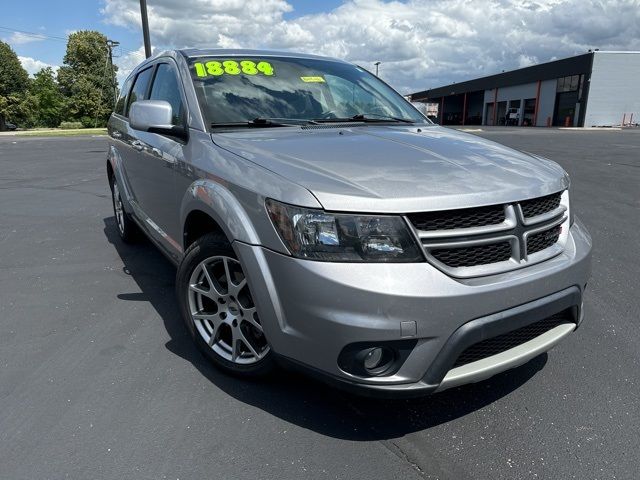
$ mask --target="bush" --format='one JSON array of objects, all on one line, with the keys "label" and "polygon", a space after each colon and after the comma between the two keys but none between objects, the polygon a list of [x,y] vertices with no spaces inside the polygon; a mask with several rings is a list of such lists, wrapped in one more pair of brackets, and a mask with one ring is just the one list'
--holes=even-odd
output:
[{"label": "bush", "polygon": [[99,117],[96,120],[96,117],[83,116],[79,119],[85,128],[104,127],[107,125],[107,119]]},{"label": "bush", "polygon": [[83,126],[82,122],[72,121],[67,121],[65,122],[61,122],[59,128],[64,129],[79,129],[83,128]]},{"label": "bush", "polygon": [[87,116],[83,116],[79,118],[79,120],[85,128],[92,128],[98,126],[96,123],[95,117]]}]

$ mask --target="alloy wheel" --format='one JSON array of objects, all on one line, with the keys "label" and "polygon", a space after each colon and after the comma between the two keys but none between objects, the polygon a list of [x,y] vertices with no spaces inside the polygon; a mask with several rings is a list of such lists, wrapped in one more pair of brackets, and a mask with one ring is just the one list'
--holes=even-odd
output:
[{"label": "alloy wheel", "polygon": [[238,260],[227,256],[214,256],[201,261],[193,271],[189,281],[188,304],[192,320],[202,338],[216,354],[228,361],[238,364],[253,364],[265,357],[269,349],[243,270]]},{"label": "alloy wheel", "polygon": [[117,182],[114,181],[113,186],[112,192],[114,209],[116,220],[120,233],[124,234],[125,225],[124,220],[124,211],[123,206],[118,187]]}]

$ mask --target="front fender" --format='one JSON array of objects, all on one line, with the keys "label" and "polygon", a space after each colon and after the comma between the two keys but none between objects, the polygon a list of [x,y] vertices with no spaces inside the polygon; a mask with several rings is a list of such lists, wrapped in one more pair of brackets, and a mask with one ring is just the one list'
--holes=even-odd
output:
[{"label": "front fender", "polygon": [[230,241],[235,240],[254,245],[260,244],[260,239],[247,212],[233,194],[221,184],[208,180],[201,179],[194,182],[189,186],[181,202],[181,224],[184,225],[189,214],[193,211],[201,211],[207,214],[216,221]]}]

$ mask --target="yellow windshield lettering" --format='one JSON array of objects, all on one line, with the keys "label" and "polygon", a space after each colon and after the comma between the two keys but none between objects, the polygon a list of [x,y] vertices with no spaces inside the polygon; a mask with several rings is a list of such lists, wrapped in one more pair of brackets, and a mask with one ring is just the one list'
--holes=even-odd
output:
[{"label": "yellow windshield lettering", "polygon": [[197,76],[200,77],[206,77],[207,75],[206,69],[205,68],[203,64],[199,62],[198,62],[194,64],[195,71]]},{"label": "yellow windshield lettering", "polygon": [[276,74],[271,63],[264,61],[256,62],[249,60],[236,61],[234,60],[223,60],[219,61],[195,62],[193,65],[195,75],[200,78],[205,78],[209,76],[234,75],[259,75],[272,76]]},{"label": "yellow windshield lettering", "polygon": [[274,70],[272,66],[269,62],[263,61],[262,61],[257,64],[257,70],[265,75],[270,76],[274,75]]},{"label": "yellow windshield lettering", "polygon": [[210,61],[205,64],[207,73],[210,75],[217,76],[222,75],[224,72],[223,68],[221,63],[216,61]]}]

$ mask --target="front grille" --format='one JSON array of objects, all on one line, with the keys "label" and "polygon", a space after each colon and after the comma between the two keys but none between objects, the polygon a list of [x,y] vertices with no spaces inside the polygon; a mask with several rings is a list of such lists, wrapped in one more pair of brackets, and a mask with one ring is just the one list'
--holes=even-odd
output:
[{"label": "front grille", "polygon": [[524,201],[520,203],[524,217],[529,218],[553,211],[559,207],[561,199],[561,193],[557,193],[534,199]]},{"label": "front grille", "polygon": [[[410,213],[406,215],[422,245],[427,258],[437,267],[450,275],[460,277],[471,277],[494,274],[523,267],[530,263],[542,261],[559,253],[558,249],[550,248],[560,240],[561,228],[553,226],[564,221],[564,209],[560,208],[562,196],[561,192],[542,197],[511,203],[453,210]],[[544,251],[532,259],[526,255]],[[527,233],[541,229],[547,229],[540,233]]]},{"label": "front grille", "polygon": [[554,245],[558,241],[561,231],[561,227],[559,226],[554,227],[554,228],[531,235],[527,238],[527,254],[532,254],[541,251]]},{"label": "front grille", "polygon": [[509,260],[511,256],[511,249],[509,241],[498,243],[458,248],[433,249],[431,253],[438,261],[450,267],[465,267],[489,264]]},{"label": "front grille", "polygon": [[562,312],[548,318],[495,337],[487,339],[472,345],[463,351],[457,359],[452,368],[454,368],[486,358],[501,353],[531,340],[562,324],[571,323],[566,312]]},{"label": "front grille", "polygon": [[505,219],[504,205],[494,205],[492,206],[457,210],[415,213],[407,216],[416,229],[424,231],[445,230],[496,225],[502,223]]}]

